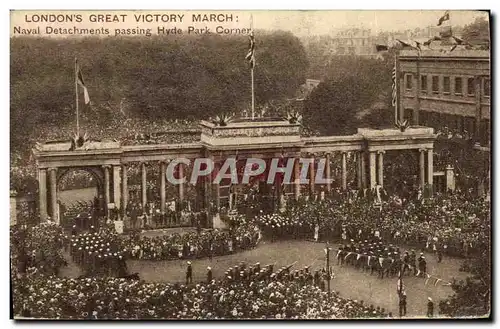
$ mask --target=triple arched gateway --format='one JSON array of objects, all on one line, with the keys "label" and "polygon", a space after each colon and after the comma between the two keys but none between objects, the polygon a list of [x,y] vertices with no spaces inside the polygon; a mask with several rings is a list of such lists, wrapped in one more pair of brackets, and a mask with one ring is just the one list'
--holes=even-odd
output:
[{"label": "triple arched gateway", "polygon": [[[226,159],[233,158],[237,163],[252,158],[267,161],[271,159],[294,159],[292,182],[286,186],[278,184],[279,193],[299,196],[305,185],[300,181],[301,169],[299,159],[308,158],[312,164],[323,161],[325,181],[320,188],[327,193],[331,191],[332,157],[340,157],[340,168],[332,168],[340,171],[340,188],[348,189],[348,158],[355,163],[356,188],[363,189],[384,185],[384,155],[386,151],[401,150],[419,150],[419,156],[419,186],[433,188],[433,152],[435,136],[432,128],[422,127],[412,127],[403,131],[396,129],[358,129],[357,134],[346,136],[302,137],[300,131],[300,124],[282,120],[262,119],[234,121],[224,125],[202,121],[200,141],[195,143],[139,145],[124,146],[115,141],[89,141],[76,148],[70,143],[43,143],[33,150],[37,162],[39,189],[39,208],[41,221],[50,217],[58,220],[59,216],[57,207],[58,179],[67,169],[84,169],[91,172],[98,181],[99,194],[103,196],[106,214],[110,208],[119,209],[123,216],[126,212],[128,201],[128,165],[140,163],[141,179],[141,202],[144,207],[148,202],[146,175],[151,166],[159,166],[160,212],[164,213],[167,207],[166,200],[167,169],[171,162],[181,158],[187,160],[176,165],[176,176],[181,177],[192,170],[191,165],[196,163],[196,159],[209,159],[219,170]],[[215,184],[207,175],[204,179],[197,179],[195,189],[201,201],[198,206],[213,215],[231,199],[231,185],[221,181]],[[186,184],[194,182],[178,183],[178,201],[184,201]],[[318,183],[311,179],[308,185],[308,194],[318,193]],[[309,165],[306,174],[310,177],[316,177],[318,165]]]}]

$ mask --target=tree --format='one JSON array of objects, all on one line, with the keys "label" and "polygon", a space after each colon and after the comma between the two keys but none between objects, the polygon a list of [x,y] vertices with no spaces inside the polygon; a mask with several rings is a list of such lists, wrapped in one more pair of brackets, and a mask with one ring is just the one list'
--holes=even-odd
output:
[{"label": "tree", "polygon": [[465,269],[471,272],[472,276],[467,277],[465,281],[453,282],[451,287],[455,293],[447,299],[440,301],[439,305],[441,314],[455,318],[460,317],[481,317],[490,316],[491,308],[491,260],[488,248],[487,246],[482,255],[469,264],[465,264]]},{"label": "tree", "polygon": [[[387,62],[357,57],[335,57],[327,66],[325,73],[327,79],[314,90],[304,104],[304,124],[309,127],[314,127],[322,134],[338,135],[355,133],[356,129],[362,122],[358,117],[359,112],[372,112],[375,103],[382,102],[388,104],[384,108],[389,109],[390,101],[387,96],[390,92],[391,85],[390,70]],[[377,126],[382,122],[371,122]]]},{"label": "tree", "polygon": [[[240,35],[231,36],[209,35],[198,36],[180,35],[174,36],[95,38],[64,38],[58,39],[17,37],[11,38],[10,74],[11,82],[11,145],[13,150],[29,149],[34,139],[57,135],[63,126],[75,121],[74,58],[76,54],[91,97],[91,105],[80,104],[81,124],[105,130],[113,118],[122,115],[123,103],[127,104],[127,116],[151,122],[167,119],[207,119],[219,114],[235,112],[251,103],[250,68],[244,58],[248,50],[248,36]],[[273,99],[290,98],[304,81],[308,63],[303,46],[297,38],[288,32],[277,31],[272,33],[256,31],[256,48],[255,89],[257,105],[264,104]],[[117,138],[120,131],[111,131],[109,138]]]},{"label": "tree", "polygon": [[468,43],[474,45],[486,46],[489,50],[490,42],[490,36],[489,21],[484,17],[477,17],[474,22],[470,24],[465,26],[462,33],[462,38]]}]

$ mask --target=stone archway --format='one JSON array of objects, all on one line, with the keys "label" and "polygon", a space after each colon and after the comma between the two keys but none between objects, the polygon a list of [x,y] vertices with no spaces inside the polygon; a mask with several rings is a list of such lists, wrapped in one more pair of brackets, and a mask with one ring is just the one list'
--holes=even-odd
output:
[{"label": "stone archway", "polygon": [[60,225],[67,227],[71,226],[74,218],[80,215],[85,214],[90,215],[94,218],[100,215],[103,211],[104,174],[101,168],[95,167],[69,167],[67,168],[62,168],[57,171],[56,191],[57,199],[57,211]]},{"label": "stone archway", "polygon": [[398,191],[408,198],[409,191],[414,191],[419,188],[420,183],[419,172],[419,154],[418,150],[388,150],[385,155],[385,166],[384,170],[386,178],[384,187],[390,195]]}]

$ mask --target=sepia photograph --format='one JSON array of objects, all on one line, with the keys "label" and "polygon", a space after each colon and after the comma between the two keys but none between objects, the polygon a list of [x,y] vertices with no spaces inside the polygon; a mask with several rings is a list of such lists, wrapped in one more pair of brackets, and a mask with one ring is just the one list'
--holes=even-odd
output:
[{"label": "sepia photograph", "polygon": [[484,320],[492,319],[491,138],[491,12],[487,10],[443,10],[11,10],[9,14],[10,128],[10,319],[17,320],[382,320],[453,319]]}]

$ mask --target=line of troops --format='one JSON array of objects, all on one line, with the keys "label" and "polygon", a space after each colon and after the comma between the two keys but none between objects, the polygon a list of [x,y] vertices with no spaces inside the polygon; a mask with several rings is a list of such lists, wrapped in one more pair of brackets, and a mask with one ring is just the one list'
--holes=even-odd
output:
[{"label": "line of troops", "polygon": [[[328,278],[328,274],[325,268],[311,272],[308,265],[300,269],[292,270],[293,264],[282,267],[275,272],[274,271],[274,264],[271,264],[261,267],[260,263],[248,266],[243,261],[240,264],[229,268],[225,273],[224,277],[226,282],[232,282],[273,281],[288,282],[292,281],[297,282],[301,285],[314,284],[324,291],[326,290],[325,282]],[[330,269],[330,277],[332,277],[331,273]]]},{"label": "line of troops", "polygon": [[81,267],[86,275],[99,276],[122,276],[127,275],[127,268],[125,260],[125,256],[122,251],[117,249],[113,242],[105,241],[105,239],[96,232],[92,232],[72,237],[70,251],[73,261]]},{"label": "line of troops", "polygon": [[391,244],[386,245],[378,239],[374,240],[355,241],[351,239],[350,243],[341,245],[337,254],[337,265],[351,265],[362,270],[369,271],[372,275],[375,271],[380,278],[391,275],[396,276],[401,272],[402,276],[406,273],[424,277],[427,271],[427,263],[424,255],[422,252],[418,258],[414,249],[410,251],[401,252],[400,248]]}]

